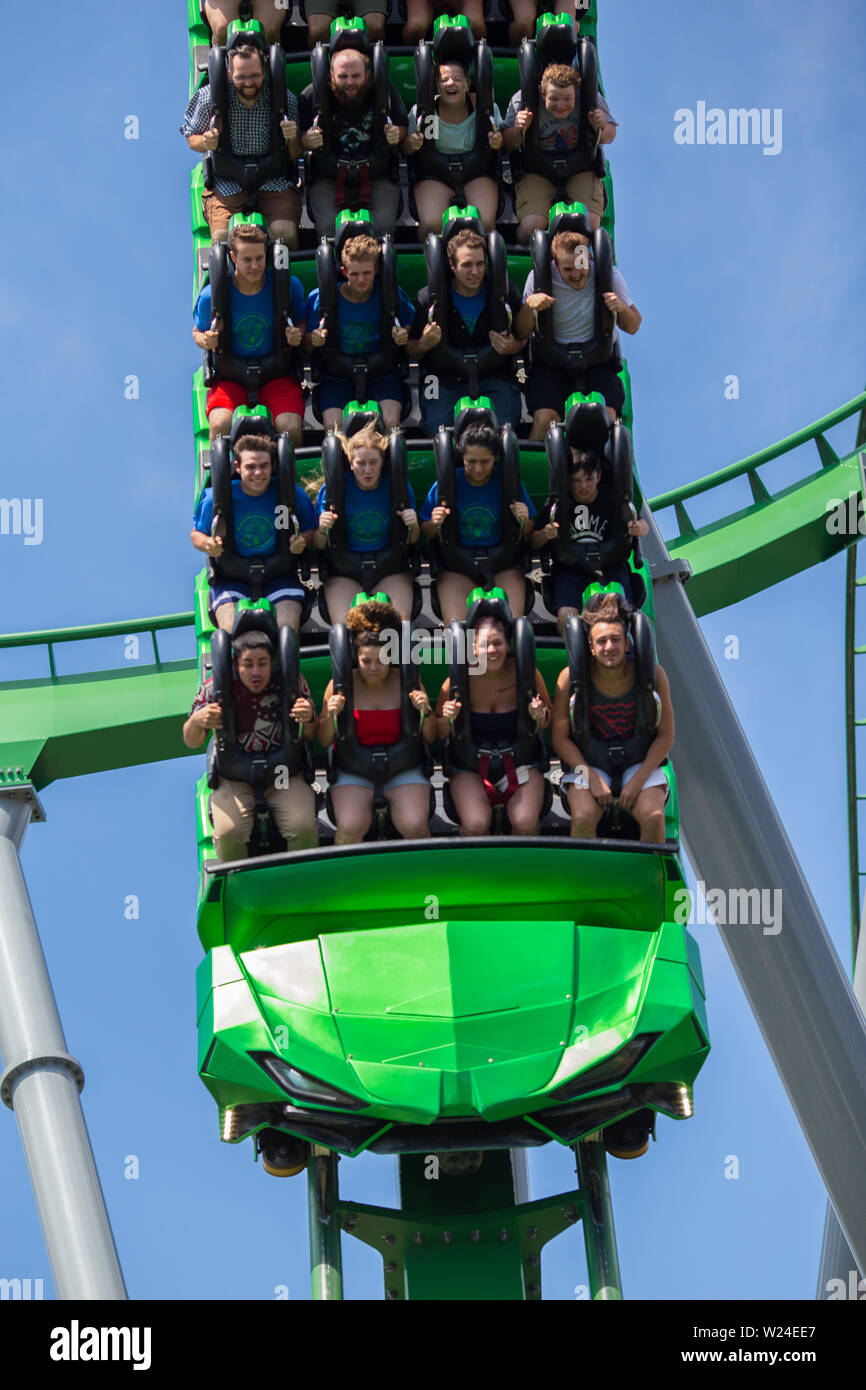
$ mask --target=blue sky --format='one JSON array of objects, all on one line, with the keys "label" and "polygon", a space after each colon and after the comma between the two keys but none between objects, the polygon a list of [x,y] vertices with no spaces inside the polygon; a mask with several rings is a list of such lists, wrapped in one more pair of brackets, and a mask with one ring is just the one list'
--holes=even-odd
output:
[{"label": "blue sky", "polygon": [[[615,178],[618,262],[645,323],[627,346],[634,390],[636,459],[647,495],[710,472],[786,435],[852,397],[864,387],[861,139],[866,45],[860,4],[762,0],[725,11],[674,0],[662,9],[634,0],[601,1],[600,50],[607,97],[621,128],[610,155]],[[4,632],[179,612],[191,607],[196,560],[188,540],[194,487],[189,381],[198,359],[189,334],[191,263],[187,182],[192,160],[178,132],[188,76],[184,6],[177,0],[152,0],[149,21],[123,32],[107,0],[91,0],[86,52],[53,67],[49,102],[44,103],[44,64],[12,61],[0,101],[8,141],[2,164],[4,277],[0,298],[7,422],[13,425],[0,494],[44,498],[43,544],[0,536]],[[194,926],[196,875],[193,788],[199,765],[195,759],[55,783],[42,794],[49,821],[28,831],[22,858],[68,1041],[86,1072],[85,1112],[130,1293],[135,1297],[271,1299],[279,1285],[300,1301],[309,1297],[304,1180],[277,1183],[252,1164],[249,1147],[218,1144],[216,1108],[195,1075],[194,971],[201,953]],[[684,1125],[660,1119],[659,1141],[641,1162],[610,1164],[625,1294],[645,1298],[810,1298],[814,1292],[824,1212],[824,1190],[715,929],[698,926],[714,1049],[696,1087],[696,1117]],[[846,969],[848,929],[844,793],[843,572],[842,558],[703,621],[702,627]],[[0,1276],[44,1278],[46,1297],[54,1290],[12,1115],[0,1123],[0,1181],[6,1194]],[[782,152],[771,158],[754,146],[678,146],[673,139],[675,110],[706,106],[782,108]],[[543,1267],[545,1297],[569,1300],[586,1281],[581,1235],[572,1231],[549,1246]],[[392,1160],[367,1158],[341,1165],[343,1190],[358,1200],[392,1203],[396,1194]],[[377,1258],[348,1237],[343,1250],[350,1297],[380,1297]],[[530,1158],[534,1197],[573,1185],[568,1153],[548,1147]],[[806,467],[780,461],[764,473],[776,487]],[[843,452],[854,443],[851,422],[830,437]],[[126,895],[140,896],[140,920],[124,919]],[[726,635],[739,637],[739,660],[723,659]],[[139,400],[124,399],[127,375],[140,378]],[[126,116],[138,116],[140,139],[124,139]],[[737,374],[740,398],[725,399],[724,380]],[[123,1177],[129,1154],[139,1158],[139,1178]],[[725,1179],[729,1156],[739,1159],[739,1178]]]}]

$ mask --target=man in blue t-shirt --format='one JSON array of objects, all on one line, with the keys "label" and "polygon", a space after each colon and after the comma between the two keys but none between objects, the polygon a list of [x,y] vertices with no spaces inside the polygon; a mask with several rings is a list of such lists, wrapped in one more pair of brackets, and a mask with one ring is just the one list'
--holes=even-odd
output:
[{"label": "man in blue t-shirt", "polygon": [[[276,482],[272,477],[276,445],[268,436],[242,435],[233,448],[238,474],[231,482],[234,548],[240,557],[257,558],[272,555],[277,547],[277,530],[289,525],[296,531],[289,545],[292,555],[300,555],[307,546],[316,527],[316,517],[311,501],[300,487],[295,485],[294,517],[280,516]],[[277,625],[299,627],[304,596],[295,568],[266,582],[263,594],[274,606]],[[194,547],[218,562],[225,551],[225,519],[219,517],[214,524],[212,489],[206,487],[197,506],[191,537]],[[251,584],[235,579],[218,577],[210,591],[210,607],[218,627],[232,631],[237,602],[252,595]]]},{"label": "man in blue t-shirt", "polygon": [[[224,347],[234,357],[252,359],[268,355],[275,350],[274,311],[271,272],[266,268],[267,238],[264,229],[254,224],[242,223],[231,230],[229,254],[234,268],[230,283],[231,342]],[[303,397],[297,378],[289,374],[264,383],[258,390],[258,401],[270,410],[277,432],[288,432],[295,447],[302,442]],[[206,408],[211,440],[230,431],[233,410],[249,403],[248,391],[242,384],[218,378],[208,393]],[[202,289],[195,306],[193,336],[196,345],[206,351],[217,350],[222,325],[213,315],[210,284]],[[305,328],[303,288],[298,278],[292,275],[290,285],[290,326],[285,327],[285,341],[292,347],[300,346]]]},{"label": "man in blue t-shirt", "polygon": [[[360,235],[346,240],[341,252],[342,279],[337,288],[337,330],[324,324],[321,319],[319,290],[314,291],[305,302],[305,319],[314,328],[306,335],[305,344],[308,348],[324,348],[331,334],[339,340],[339,351],[351,357],[369,356],[382,350],[388,334],[398,349],[404,347],[408,339],[407,327],[413,316],[413,307],[403,289],[398,289],[397,324],[383,325],[381,289],[377,273],[381,249],[373,237]],[[319,411],[325,431],[340,425],[344,406],[354,397],[354,381],[326,373],[319,383]],[[383,421],[388,429],[399,427],[403,394],[402,381],[396,370],[396,353],[395,370],[368,381],[366,397],[379,403]]]},{"label": "man in blue t-shirt", "polygon": [[[477,354],[490,347],[498,356],[479,378],[477,395],[488,396],[499,419],[519,422],[522,412],[521,395],[515,379],[514,358],[521,350],[532,329],[532,312],[524,309],[519,291],[510,279],[507,284],[506,300],[513,314],[510,333],[492,331],[490,324],[485,238],[466,227],[452,235],[445,245],[452,277],[444,331],[442,325],[429,319],[431,295],[426,285],[418,293],[407,349],[411,359],[423,360],[421,400],[424,432],[431,437],[440,426],[451,423],[457,401],[471,391],[470,374],[462,359],[468,351]],[[440,346],[443,342],[458,355],[446,362]]]},{"label": "man in blue t-shirt", "polygon": [[[499,435],[493,425],[479,422],[467,424],[455,444],[464,464],[456,473],[456,499],[459,545],[469,550],[487,550],[500,544],[503,538],[502,477],[498,463]],[[471,576],[447,569],[440,572],[436,583],[443,624],[465,620],[468,595],[482,581],[478,575]],[[523,570],[516,564],[493,575],[493,584],[505,590],[513,617],[523,616],[525,607],[525,587]],[[423,533],[429,538],[435,538],[449,514],[449,508],[439,502],[438,482],[430,490],[420,512]],[[510,511],[520,528],[520,536],[525,537],[531,530],[535,510],[522,482],[520,499],[511,503]]]}]

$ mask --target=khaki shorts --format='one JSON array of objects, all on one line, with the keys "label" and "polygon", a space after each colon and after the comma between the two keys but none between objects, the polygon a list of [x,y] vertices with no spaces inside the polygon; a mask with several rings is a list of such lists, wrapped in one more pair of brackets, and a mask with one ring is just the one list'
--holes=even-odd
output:
[{"label": "khaki shorts", "polygon": [[[547,216],[556,198],[556,188],[550,181],[535,173],[528,173],[518,181],[515,191],[516,214],[519,220],[529,215]],[[604,214],[605,200],[603,181],[590,171],[572,175],[567,181],[566,187],[568,202],[581,201],[590,213],[595,213],[600,217]]]},{"label": "khaki shorts", "polygon": [[[300,218],[301,206],[300,193],[292,189],[283,191],[259,192],[256,196],[256,205],[267,223],[286,221],[297,224]],[[202,196],[203,213],[211,232],[212,240],[218,233],[225,232],[232,216],[243,209],[247,195],[243,193],[227,196],[205,190]]]}]

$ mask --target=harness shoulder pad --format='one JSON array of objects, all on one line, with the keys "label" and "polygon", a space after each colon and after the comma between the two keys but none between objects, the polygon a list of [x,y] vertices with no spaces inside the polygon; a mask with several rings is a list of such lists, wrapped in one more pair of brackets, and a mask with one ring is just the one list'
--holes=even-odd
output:
[{"label": "harness shoulder pad", "polygon": [[227,84],[228,80],[226,62],[226,48],[219,46],[214,46],[209,50],[207,66],[208,84],[210,88],[212,112],[225,117],[227,106]]},{"label": "harness shoulder pad", "polygon": [[233,692],[232,645],[229,632],[219,629],[212,635],[210,651],[214,701],[220,704],[222,712],[222,727],[219,733],[218,743],[225,747],[234,747],[237,743],[237,728]]},{"label": "harness shoulder pad", "polygon": [[501,457],[504,518],[511,503],[521,499],[521,483],[519,467],[519,442],[510,424],[505,424],[501,430]]},{"label": "harness shoulder pad", "polygon": [[577,48],[579,70],[581,77],[580,102],[584,114],[598,107],[598,60],[596,48],[591,39],[585,36],[578,39]]},{"label": "harness shoulder pad", "polygon": [[[539,85],[540,77],[538,57],[534,41],[524,38],[518,51],[518,68],[521,96],[521,107],[528,109],[537,117],[539,107]],[[537,139],[537,120],[534,119],[530,127],[530,132],[535,130]]]},{"label": "harness shoulder pad", "polygon": [[353,724],[353,679],[354,653],[350,634],[346,624],[340,623],[331,628],[329,634],[329,647],[334,687],[334,693],[342,693],[347,701],[342,711],[337,717],[337,737],[342,740],[346,738]]},{"label": "harness shoulder pad", "polygon": [[340,521],[344,521],[345,469],[345,457],[341,443],[333,433],[328,433],[322,441],[321,458],[324,476],[326,508],[336,512]]}]

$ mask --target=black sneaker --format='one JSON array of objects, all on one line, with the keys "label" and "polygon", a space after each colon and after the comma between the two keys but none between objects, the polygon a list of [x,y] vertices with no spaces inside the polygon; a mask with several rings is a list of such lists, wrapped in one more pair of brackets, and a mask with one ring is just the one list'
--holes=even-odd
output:
[{"label": "black sneaker", "polygon": [[650,1135],[654,1136],[655,1112],[647,1108],[636,1112],[606,1127],[604,1131],[604,1141],[607,1152],[614,1157],[627,1160],[639,1158],[648,1151]]}]

